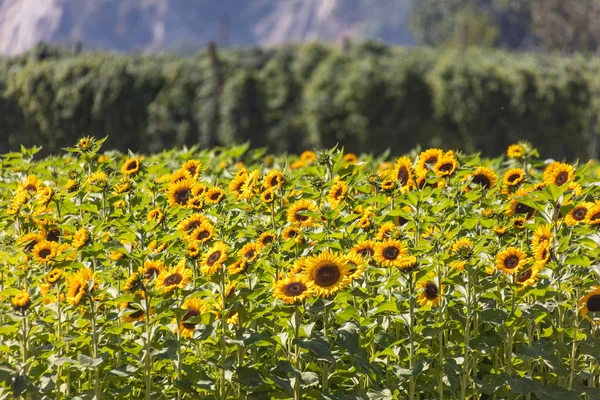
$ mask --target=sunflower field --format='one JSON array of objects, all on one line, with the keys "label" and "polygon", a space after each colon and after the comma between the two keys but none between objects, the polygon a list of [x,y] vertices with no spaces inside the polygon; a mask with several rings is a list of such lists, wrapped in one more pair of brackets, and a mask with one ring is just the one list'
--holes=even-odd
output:
[{"label": "sunflower field", "polygon": [[339,149],[303,153],[298,156],[270,156],[263,150],[238,145],[211,150],[183,149],[142,156],[101,150],[103,140],[85,136],[59,156],[36,159],[39,147],[6,154],[0,159],[1,213],[0,255],[0,399],[9,399],[445,399],[600,399],[600,170],[594,162],[570,164],[542,159],[528,143],[512,144],[505,154],[493,159],[434,148],[393,159],[346,153]]}]

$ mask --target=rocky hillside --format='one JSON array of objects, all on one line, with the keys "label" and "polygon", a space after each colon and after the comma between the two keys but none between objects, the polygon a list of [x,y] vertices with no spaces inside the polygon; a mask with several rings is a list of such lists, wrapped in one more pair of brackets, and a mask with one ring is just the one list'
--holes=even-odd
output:
[{"label": "rocky hillside", "polygon": [[169,49],[183,51],[192,51],[213,40],[231,45],[275,45],[280,43],[318,40],[338,41],[345,37],[359,39],[378,39],[393,43],[410,44],[412,39],[407,27],[407,17],[413,0],[168,0],[0,0],[0,54],[17,54],[25,51],[40,41],[64,44],[82,43],[84,47],[128,51]]}]

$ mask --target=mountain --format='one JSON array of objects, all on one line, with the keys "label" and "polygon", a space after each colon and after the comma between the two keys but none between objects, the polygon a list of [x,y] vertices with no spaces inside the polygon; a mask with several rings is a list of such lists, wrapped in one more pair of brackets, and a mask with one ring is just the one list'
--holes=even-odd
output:
[{"label": "mountain", "polygon": [[374,39],[397,44],[412,44],[414,40],[408,29],[407,17],[412,7],[412,0],[0,0],[0,53],[10,55],[22,53],[40,42],[68,45],[80,42],[87,49],[100,49],[122,51],[151,51],[168,49],[178,51],[194,51],[211,41],[232,46],[257,45],[275,45],[283,43],[320,40],[334,42],[347,38],[358,40]]}]

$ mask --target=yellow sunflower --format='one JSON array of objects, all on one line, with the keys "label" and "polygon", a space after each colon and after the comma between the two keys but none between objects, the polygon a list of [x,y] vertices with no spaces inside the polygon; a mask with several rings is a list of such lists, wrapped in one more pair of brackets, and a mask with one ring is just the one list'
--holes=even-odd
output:
[{"label": "yellow sunflower", "polygon": [[507,231],[507,227],[505,226],[494,226],[493,230],[495,234],[499,236],[503,236],[506,232]]},{"label": "yellow sunflower", "polygon": [[578,205],[570,211],[567,215],[564,220],[567,226],[574,226],[580,223],[585,221],[586,214],[591,207],[593,207],[593,203],[585,202]]},{"label": "yellow sunflower", "polygon": [[199,227],[204,223],[208,222],[207,218],[201,214],[195,213],[186,218],[179,222],[177,226],[177,230],[184,232],[187,234],[189,234]]},{"label": "yellow sunflower", "polygon": [[474,246],[471,240],[467,238],[461,238],[455,242],[452,246],[452,252],[461,258],[465,259],[469,259],[473,254]]},{"label": "yellow sunflower", "polygon": [[201,263],[201,272],[207,275],[212,275],[217,272],[218,268],[220,268],[222,263],[228,258],[227,252],[229,248],[222,242],[217,242],[208,250],[203,259]]},{"label": "yellow sunflower", "polygon": [[358,226],[362,229],[368,229],[372,224],[371,219],[367,216],[363,216],[359,219],[358,224]]},{"label": "yellow sunflower", "polygon": [[187,171],[194,180],[196,180],[199,178],[201,170],[201,165],[200,161],[192,159],[185,162],[181,168],[183,170]]},{"label": "yellow sunflower", "polygon": [[188,203],[192,196],[192,190],[194,186],[195,181],[191,178],[187,178],[181,180],[176,183],[169,184],[167,188],[169,205],[172,207],[179,206],[187,206]]},{"label": "yellow sunflower", "polygon": [[594,204],[587,210],[585,221],[589,224],[594,226],[599,225],[600,225],[600,200],[595,200]]},{"label": "yellow sunflower", "polygon": [[164,215],[163,211],[159,208],[155,208],[148,212],[147,216],[147,220],[149,221],[153,221],[157,223],[161,223],[164,219]]},{"label": "yellow sunflower", "polygon": [[263,232],[258,239],[258,243],[263,247],[273,243],[277,240],[277,236],[274,233],[270,232]]},{"label": "yellow sunflower", "polygon": [[186,251],[186,255],[190,258],[195,258],[199,256],[201,251],[200,243],[196,241],[191,241],[188,245],[188,247]]},{"label": "yellow sunflower", "polygon": [[406,246],[401,242],[397,240],[390,239],[383,242],[377,243],[375,247],[374,259],[381,265],[387,267],[400,267],[403,261],[403,257],[409,255]]},{"label": "yellow sunflower", "polygon": [[188,171],[183,169],[181,169],[174,172],[174,173],[170,175],[169,180],[170,183],[175,184],[183,180],[190,179],[192,178]]},{"label": "yellow sunflower", "polygon": [[496,263],[496,267],[506,274],[518,274],[525,265],[529,260],[526,255],[523,251],[515,247],[509,247],[499,253],[497,257]]},{"label": "yellow sunflower", "polygon": [[33,247],[32,252],[34,258],[40,262],[50,262],[60,254],[62,248],[57,242],[53,241],[43,240],[38,243]]},{"label": "yellow sunflower", "polygon": [[519,168],[511,168],[504,173],[503,180],[503,185],[507,187],[512,188],[516,186],[525,181],[525,173],[523,169]]},{"label": "yellow sunflower", "polygon": [[191,281],[192,272],[185,267],[185,259],[182,259],[176,266],[167,270],[163,270],[157,278],[155,284],[157,289],[162,291],[162,293],[167,293],[176,289],[184,289]]},{"label": "yellow sunflower", "polygon": [[579,300],[578,304],[580,309],[581,315],[589,319],[596,324],[600,324],[600,319],[596,318],[592,319],[587,317],[588,312],[600,312],[600,286],[592,289],[589,293]]},{"label": "yellow sunflower", "polygon": [[69,304],[74,305],[78,305],[89,290],[94,290],[88,286],[90,286],[91,281],[94,281],[94,288],[97,284],[95,277],[95,273],[91,272],[91,270],[84,268],[79,271],[79,272],[72,275],[68,278],[68,287],[66,299]]},{"label": "yellow sunflower", "polygon": [[31,252],[35,246],[40,242],[45,240],[45,236],[43,234],[36,232],[30,232],[20,237],[16,242],[20,244],[24,244],[24,250],[27,252]]},{"label": "yellow sunflower", "polygon": [[364,273],[366,265],[365,259],[357,253],[350,252],[346,257],[347,264],[349,271],[349,278],[351,281],[360,278]]},{"label": "yellow sunflower", "polygon": [[375,253],[375,249],[376,243],[373,241],[369,240],[365,240],[358,243],[351,249],[351,252],[357,253],[363,257],[370,257],[374,255]]},{"label": "yellow sunflower", "polygon": [[542,224],[534,231],[531,243],[531,248],[534,249],[538,247],[541,244],[545,242],[550,243],[553,237],[552,230],[552,226],[549,224]]},{"label": "yellow sunflower", "polygon": [[186,338],[192,338],[196,327],[198,323],[190,320],[203,314],[206,314],[210,312],[208,306],[198,297],[186,299],[181,308],[186,311],[182,317],[179,326],[179,332],[181,337]]},{"label": "yellow sunflower", "polygon": [[40,190],[43,184],[39,181],[38,180],[36,175],[28,175],[24,183],[19,183],[19,190],[33,194]]},{"label": "yellow sunflower", "polygon": [[[123,302],[119,304],[122,311],[121,320],[126,323],[131,323],[141,321],[145,318],[145,313],[143,309],[137,304],[133,302]],[[144,292],[138,290],[135,294],[142,298],[146,298],[144,296]]]},{"label": "yellow sunflower", "polygon": [[272,170],[264,177],[263,182],[263,187],[268,188],[281,189],[284,183],[284,179],[282,174],[279,170],[275,169],[273,170]]},{"label": "yellow sunflower", "polygon": [[551,255],[551,251],[549,242],[546,241],[539,244],[534,250],[534,252],[535,260],[539,262],[543,265],[545,265],[549,260]]},{"label": "yellow sunflower", "polygon": [[510,216],[520,214],[525,214],[527,219],[531,219],[535,213],[535,209],[520,202],[519,197],[525,198],[529,198],[529,191],[523,188],[518,188],[511,197],[511,200],[505,211],[506,215]]},{"label": "yellow sunflower", "polygon": [[299,228],[291,226],[290,226],[286,228],[285,228],[282,233],[282,238],[287,241],[288,240],[293,240],[297,243],[302,243],[303,239],[302,233]]},{"label": "yellow sunflower", "polygon": [[143,267],[139,269],[141,274],[145,280],[150,280],[158,277],[164,270],[165,272],[165,267],[162,261],[158,260],[145,260]]},{"label": "yellow sunflower", "polygon": [[513,227],[514,227],[517,229],[521,230],[526,228],[526,219],[522,217],[514,217],[516,218],[512,218],[510,221]]},{"label": "yellow sunflower", "polygon": [[248,177],[247,171],[243,174],[238,175],[230,182],[229,187],[229,191],[236,196],[237,201],[238,200],[242,199],[243,196],[244,186]]},{"label": "yellow sunflower", "polygon": [[208,203],[215,204],[219,204],[220,202],[223,198],[225,193],[224,193],[223,189],[216,187],[211,187],[206,191],[204,195],[205,199]]},{"label": "yellow sunflower", "polygon": [[422,306],[428,306],[432,307],[438,305],[440,302],[443,290],[442,288],[437,285],[432,281],[422,281],[417,284],[417,289],[421,290],[421,291],[416,301]]},{"label": "yellow sunflower", "polygon": [[197,241],[201,243],[204,243],[210,240],[215,234],[215,230],[212,224],[206,221],[202,223],[201,222],[200,226],[196,227],[192,232],[187,235],[187,239],[193,241]]},{"label": "yellow sunflower", "polygon": [[131,292],[133,293],[144,288],[143,281],[143,279],[139,272],[133,272],[126,281],[122,289],[126,292]]},{"label": "yellow sunflower", "polygon": [[62,272],[59,268],[55,268],[47,274],[44,278],[44,280],[48,283],[52,284],[57,282],[62,276]]},{"label": "yellow sunflower", "polygon": [[119,179],[119,183],[115,185],[114,190],[115,194],[122,194],[128,192],[132,189],[132,185],[131,182],[128,177],[125,177],[120,180]]},{"label": "yellow sunflower", "polygon": [[525,155],[526,151],[524,147],[522,145],[518,144],[514,144],[509,146],[506,152],[506,156],[509,158],[514,159],[519,159],[523,157]]},{"label": "yellow sunflower", "polygon": [[245,258],[241,258],[228,266],[227,270],[230,275],[240,274],[246,270],[247,266],[247,262]]},{"label": "yellow sunflower", "polygon": [[335,208],[342,203],[347,193],[348,189],[348,184],[340,179],[336,179],[333,185],[330,189],[328,194],[328,198],[333,208]]},{"label": "yellow sunflower", "polygon": [[544,183],[547,185],[553,184],[557,186],[561,186],[566,183],[570,182],[574,177],[574,169],[571,165],[563,163],[558,162],[554,162],[548,166],[544,172],[543,177]]},{"label": "yellow sunflower", "polygon": [[80,228],[73,237],[72,246],[76,248],[76,249],[80,249],[81,248],[87,244],[89,240],[89,234],[84,228]]},{"label": "yellow sunflower", "polygon": [[259,244],[254,242],[250,242],[243,246],[238,252],[238,256],[242,257],[249,263],[253,262],[254,261],[258,258],[260,251],[260,246]]},{"label": "yellow sunflower", "polygon": [[344,258],[336,253],[327,251],[323,251],[318,255],[313,255],[306,260],[306,272],[307,280],[313,283],[314,293],[320,296],[328,296],[340,290],[350,283],[349,276],[349,270]]},{"label": "yellow sunflower", "polygon": [[317,212],[317,207],[316,203],[312,200],[306,199],[302,199],[295,202],[287,211],[287,221],[293,224],[300,225],[298,226],[306,227],[314,225],[315,220],[311,217],[303,214],[305,212]]},{"label": "yellow sunflower", "polygon": [[380,226],[376,235],[376,239],[380,241],[385,241],[383,240],[391,239],[395,237],[396,225],[392,222],[386,222]]},{"label": "yellow sunflower", "polygon": [[273,189],[266,189],[261,195],[261,199],[263,203],[268,204],[272,203],[275,199],[275,193]]},{"label": "yellow sunflower", "polygon": [[466,265],[466,261],[453,261],[449,263],[449,266],[453,269],[459,272],[464,270],[464,269]]},{"label": "yellow sunflower", "polygon": [[305,161],[303,162],[311,163],[315,161],[317,157],[315,153],[313,151],[307,150],[300,155],[300,160]]},{"label": "yellow sunflower", "polygon": [[415,169],[420,170],[428,170],[427,166],[433,167],[437,162],[439,158],[443,156],[443,150],[436,148],[430,148],[420,153],[418,157],[417,163]]},{"label": "yellow sunflower", "polygon": [[528,286],[533,286],[539,279],[539,273],[542,267],[541,265],[536,262],[532,267],[516,276],[516,282],[521,285],[521,290]]},{"label": "yellow sunflower", "polygon": [[12,297],[11,302],[11,303],[13,307],[16,311],[23,312],[27,310],[30,307],[31,301],[29,293],[27,291],[23,290]]},{"label": "yellow sunflower", "polygon": [[434,165],[433,170],[436,175],[440,177],[444,177],[452,175],[456,170],[458,166],[458,162],[454,156],[449,156],[443,155],[445,156],[440,157]]},{"label": "yellow sunflower", "polygon": [[357,155],[353,153],[348,153],[343,156],[343,161],[347,162],[346,163],[346,165],[350,164],[354,164],[358,163],[359,160]]},{"label": "yellow sunflower", "polygon": [[494,171],[486,167],[480,166],[470,175],[472,183],[480,186],[484,189],[489,189],[495,185],[497,181],[497,177]]},{"label": "yellow sunflower", "polygon": [[141,163],[140,159],[136,158],[130,158],[125,161],[125,162],[121,167],[121,173],[125,175],[134,175],[139,172],[139,171],[141,167]]},{"label": "yellow sunflower", "polygon": [[390,178],[386,179],[384,179],[381,183],[381,189],[385,191],[393,191],[396,187],[396,182],[394,179]]},{"label": "yellow sunflower", "polygon": [[289,276],[280,280],[273,284],[273,296],[282,300],[287,304],[292,304],[300,302],[310,295],[314,285],[312,281],[307,281],[305,277],[301,275],[296,275],[292,276]]},{"label": "yellow sunflower", "polygon": [[394,177],[398,182],[400,186],[404,188],[409,187],[412,183],[413,179],[412,166],[412,161],[407,157],[404,156],[397,159],[394,166]]}]

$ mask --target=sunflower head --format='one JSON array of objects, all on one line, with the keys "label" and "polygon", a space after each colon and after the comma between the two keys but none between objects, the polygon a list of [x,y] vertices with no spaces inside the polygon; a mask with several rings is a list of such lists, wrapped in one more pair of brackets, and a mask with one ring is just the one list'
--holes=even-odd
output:
[{"label": "sunflower head", "polygon": [[458,240],[453,244],[452,249],[453,253],[462,259],[468,260],[473,254],[474,246],[471,240],[467,238],[463,238]]},{"label": "sunflower head", "polygon": [[370,257],[374,255],[375,253],[375,249],[376,243],[373,241],[369,240],[365,240],[356,244],[350,251],[358,254],[363,257]]},{"label": "sunflower head", "polygon": [[272,170],[264,177],[263,182],[263,186],[266,188],[281,189],[284,183],[284,179],[283,175],[279,170],[275,169],[273,170]]},{"label": "sunflower head", "polygon": [[[140,321],[145,318],[145,313],[143,309],[141,309],[139,305],[133,302],[120,302],[121,314],[121,319],[123,322],[130,323]],[[144,291],[137,291],[135,294],[143,298],[144,298]]]},{"label": "sunflower head", "polygon": [[506,171],[503,177],[503,185],[509,188],[513,188],[525,181],[525,171],[520,168],[513,168]]},{"label": "sunflower head", "polygon": [[191,178],[186,178],[174,183],[169,184],[167,189],[168,193],[168,197],[169,203],[172,207],[179,206],[186,207],[188,203],[192,197],[192,190],[196,182]]},{"label": "sunflower head", "polygon": [[254,242],[250,242],[243,246],[238,252],[238,256],[242,257],[248,262],[246,263],[251,263],[255,261],[259,256],[261,247],[258,243]]},{"label": "sunflower head", "polygon": [[407,157],[404,156],[397,159],[394,166],[393,172],[393,176],[398,183],[400,187],[404,187],[409,186],[412,182],[413,178],[412,165],[412,161]]},{"label": "sunflower head", "polygon": [[209,275],[213,275],[221,267],[223,262],[227,260],[228,256],[227,254],[228,248],[223,242],[217,242],[208,250],[203,259],[201,263],[201,270],[204,274]]},{"label": "sunflower head", "polygon": [[282,233],[282,238],[287,241],[288,240],[294,240],[297,244],[303,243],[304,239],[304,238],[301,231],[298,227],[292,226],[288,226],[290,227],[285,228]]},{"label": "sunflower head", "polygon": [[312,256],[306,260],[306,272],[307,280],[314,284],[314,290],[317,295],[328,296],[338,291],[350,283],[349,276],[349,270],[345,258],[333,252],[325,251],[317,255]]},{"label": "sunflower head", "polygon": [[34,258],[40,262],[46,263],[54,260],[60,253],[62,248],[57,242],[53,241],[43,240],[38,243],[33,247],[32,251]]},{"label": "sunflower head", "polygon": [[158,277],[165,269],[163,262],[159,260],[145,260],[143,266],[139,271],[141,276],[147,281],[151,280]]},{"label": "sunflower head", "polygon": [[508,247],[508,248],[500,252],[497,257],[496,263],[496,267],[504,273],[509,275],[518,273],[522,270],[525,265],[529,260],[526,254],[521,250],[517,248],[513,247]]},{"label": "sunflower head", "polygon": [[366,262],[363,257],[356,253],[350,252],[346,257],[347,264],[349,272],[349,279],[352,280],[359,279],[363,274],[365,270]]},{"label": "sunflower head", "polygon": [[258,239],[258,243],[263,247],[264,247],[273,243],[277,241],[277,237],[274,233],[270,232],[263,232]]},{"label": "sunflower head", "polygon": [[295,225],[306,227],[314,225],[315,221],[312,217],[305,215],[306,212],[317,212],[317,207],[316,203],[312,200],[306,199],[301,199],[293,204],[287,211],[287,221]]},{"label": "sunflower head", "polygon": [[440,177],[444,177],[452,175],[456,170],[458,166],[458,162],[454,156],[449,156],[445,155],[438,158],[437,162],[434,165],[433,170],[436,175]]},{"label": "sunflower head", "polygon": [[189,298],[182,304],[182,309],[186,311],[182,317],[180,322],[179,327],[180,336],[184,338],[192,338],[196,327],[198,323],[194,321],[195,317],[201,316],[201,315],[209,313],[209,308],[201,299],[197,298]]},{"label": "sunflower head", "polygon": [[182,165],[181,169],[187,171],[192,178],[196,180],[199,178],[201,171],[201,165],[200,161],[192,159],[187,161]]},{"label": "sunflower head", "polygon": [[526,153],[526,151],[525,147],[521,144],[513,144],[508,147],[508,148],[506,152],[506,156],[509,158],[514,159],[519,159],[523,157]]},{"label": "sunflower head", "polygon": [[156,284],[156,288],[162,291],[162,293],[167,293],[176,289],[184,289],[191,281],[192,272],[185,266],[185,259],[182,259],[176,266],[167,270],[163,270],[157,278],[155,284]]},{"label": "sunflower head", "polygon": [[148,221],[152,221],[157,223],[161,223],[164,219],[164,214],[161,208],[156,208],[151,210],[150,210],[147,215],[147,219]]},{"label": "sunflower head", "polygon": [[191,215],[180,221],[177,226],[177,230],[184,232],[187,234],[189,234],[199,227],[204,223],[208,222],[207,218],[201,214],[197,213]]},{"label": "sunflower head", "polygon": [[62,275],[62,271],[60,269],[56,268],[55,268],[47,274],[44,278],[44,280],[48,283],[53,284],[57,282],[61,279]]},{"label": "sunflower head", "polygon": [[595,200],[594,204],[587,210],[585,221],[589,224],[595,226],[596,226],[600,225],[600,200]]},{"label": "sunflower head", "polygon": [[442,294],[441,286],[440,288],[434,281],[428,280],[417,283],[417,288],[421,290],[421,291],[416,301],[422,306],[434,306],[440,303],[440,299]]},{"label": "sunflower head", "polygon": [[535,213],[535,209],[521,202],[520,198],[529,198],[529,192],[522,188],[518,188],[511,198],[511,201],[508,206],[506,210],[506,215],[516,215],[521,214],[525,215],[527,219],[531,219]]},{"label": "sunflower head", "polygon": [[72,244],[75,248],[79,249],[86,245],[88,243],[89,239],[89,233],[84,228],[80,228],[76,233],[73,238]]},{"label": "sunflower head", "polygon": [[193,241],[197,241],[201,243],[204,243],[210,240],[215,234],[215,230],[212,224],[206,221],[195,228],[192,232],[187,235],[188,240]]},{"label": "sunflower head", "polygon": [[121,174],[131,176],[137,174],[140,170],[142,164],[141,163],[140,159],[135,157],[133,158],[128,158],[121,167]]},{"label": "sunflower head", "polygon": [[283,301],[287,304],[293,304],[301,301],[310,296],[314,286],[313,282],[309,281],[302,275],[291,275],[282,279],[281,279],[273,285],[273,296]]},{"label": "sunflower head", "polygon": [[133,272],[126,281],[123,287],[124,291],[133,293],[139,290],[143,290],[144,287],[143,276],[138,273],[140,272]]},{"label": "sunflower head", "polygon": [[397,225],[392,222],[386,222],[380,226],[376,235],[376,239],[380,241],[382,241],[395,238],[399,232],[397,231],[396,226]]},{"label": "sunflower head", "polygon": [[406,260],[403,258],[408,255],[407,247],[400,241],[393,239],[390,239],[376,244],[375,248],[374,259],[381,265],[387,267],[397,267],[401,268]]},{"label": "sunflower head", "polygon": [[497,181],[497,177],[494,171],[486,167],[481,166],[476,168],[474,172],[470,175],[472,184],[477,185],[485,189],[490,189],[495,185]]},{"label": "sunflower head", "polygon": [[28,292],[24,290],[17,294],[12,297],[11,302],[12,305],[15,310],[21,312],[25,312],[29,307],[31,303],[30,296]]},{"label": "sunflower head", "polygon": [[337,179],[334,184],[329,191],[328,198],[331,204],[334,208],[341,204],[345,198],[348,190],[348,184],[341,179]]},{"label": "sunflower head", "polygon": [[561,186],[573,180],[574,176],[574,168],[572,165],[558,162],[554,162],[548,166],[544,172],[543,177],[545,185],[552,185]]},{"label": "sunflower head", "polygon": [[216,187],[212,187],[207,190],[206,191],[204,195],[205,199],[206,202],[212,204],[219,204],[223,198],[225,193],[224,193],[223,189]]},{"label": "sunflower head", "polygon": [[589,312],[593,312],[597,313],[600,312],[600,287],[596,287],[583,297],[579,301],[579,307],[581,311],[581,315],[589,319],[596,324],[600,324],[600,319],[594,318],[596,319],[589,318],[588,315]]}]

